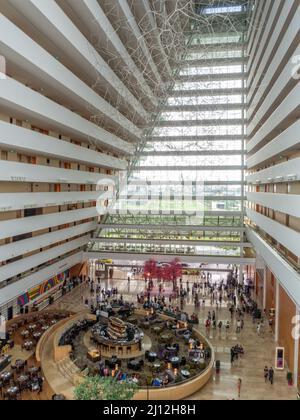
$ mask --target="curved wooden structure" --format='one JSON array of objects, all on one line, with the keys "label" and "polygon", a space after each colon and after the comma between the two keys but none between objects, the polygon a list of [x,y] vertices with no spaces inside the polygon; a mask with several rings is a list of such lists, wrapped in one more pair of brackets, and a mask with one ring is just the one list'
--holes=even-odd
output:
[{"label": "curved wooden structure", "polygon": [[[69,356],[70,352],[70,346],[59,346],[59,341],[63,334],[77,322],[84,319],[94,319],[88,312],[82,312],[58,323],[45,333],[39,349],[39,354],[43,371],[46,378],[55,393],[64,394],[66,398],[72,400],[74,392],[75,385],[85,378],[78,371],[69,377],[64,376],[59,367],[59,363],[65,361],[70,366],[70,370],[75,372],[76,368]],[[200,341],[204,341],[211,347],[211,360],[209,365],[204,371],[194,378],[175,385],[162,388],[147,388],[149,389],[140,388],[133,400],[182,400],[194,394],[204,387],[210,379],[213,373],[215,361],[215,353],[211,344],[201,333],[194,329],[194,334],[198,337]],[[146,311],[140,310],[136,310],[137,315],[146,316]],[[165,315],[159,315],[163,320],[174,320]]]}]

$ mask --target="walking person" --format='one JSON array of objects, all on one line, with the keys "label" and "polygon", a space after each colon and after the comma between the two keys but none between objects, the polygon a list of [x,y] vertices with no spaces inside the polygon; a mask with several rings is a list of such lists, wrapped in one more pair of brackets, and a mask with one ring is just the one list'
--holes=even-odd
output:
[{"label": "walking person", "polygon": [[271,367],[269,370],[269,381],[272,386],[274,383],[274,375],[275,373],[273,368]]},{"label": "walking person", "polygon": [[235,359],[235,355],[234,348],[231,348],[231,363],[233,366]]},{"label": "walking person", "polygon": [[238,398],[241,398],[242,382],[242,379],[239,379],[238,382]]},{"label": "walking person", "polygon": [[226,338],[228,338],[228,336],[230,328],[230,323],[231,322],[227,321],[226,326]]},{"label": "walking person", "polygon": [[218,325],[219,331],[219,336],[221,337],[222,330],[223,324],[221,320]]},{"label": "walking person", "polygon": [[257,328],[257,333],[259,337],[261,334],[261,323],[258,323]]},{"label": "walking person", "polygon": [[269,369],[266,365],[264,369],[264,375],[265,383],[269,382],[268,381],[269,375]]}]

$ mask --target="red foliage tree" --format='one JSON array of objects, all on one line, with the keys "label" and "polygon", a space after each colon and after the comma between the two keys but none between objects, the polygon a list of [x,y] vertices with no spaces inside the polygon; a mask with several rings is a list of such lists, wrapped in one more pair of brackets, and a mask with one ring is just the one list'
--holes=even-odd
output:
[{"label": "red foliage tree", "polygon": [[144,267],[144,278],[150,279],[151,278],[157,278],[157,264],[155,260],[148,260],[150,261],[146,261]]},{"label": "red foliage tree", "polygon": [[157,279],[165,281],[171,281],[175,282],[178,278],[182,277],[182,265],[179,259],[175,258],[170,264],[166,264],[163,266],[158,266],[155,260],[150,260],[145,263],[144,268],[144,278],[149,279]]}]

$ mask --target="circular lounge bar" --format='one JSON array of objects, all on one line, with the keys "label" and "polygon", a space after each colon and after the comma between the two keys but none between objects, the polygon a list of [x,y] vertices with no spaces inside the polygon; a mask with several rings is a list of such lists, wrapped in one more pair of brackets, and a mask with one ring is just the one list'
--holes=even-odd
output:
[{"label": "circular lounge bar", "polygon": [[[82,382],[87,375],[99,375],[99,363],[103,365],[107,376],[113,376],[117,380],[130,381],[134,380],[139,390],[135,393],[134,400],[177,400],[189,397],[205,386],[213,374],[215,360],[214,351],[210,343],[196,330],[179,329],[178,323],[166,315],[158,314],[152,318],[150,329],[143,331],[141,327],[140,334],[145,336],[147,343],[145,347],[141,341],[142,350],[136,356],[128,357],[122,354],[102,353],[102,339],[98,342],[100,325],[93,316],[87,313],[81,313],[61,322],[48,331],[37,351],[37,356],[41,361],[41,365],[46,378],[56,393],[60,393],[60,388],[55,390],[58,374],[61,378],[59,382],[64,384],[66,399],[73,399],[75,386]],[[78,335],[82,335],[81,344],[85,344],[86,352],[84,359],[84,365],[78,365],[75,334],[67,345],[64,339],[75,328]],[[149,321],[148,312],[143,310],[136,310],[134,315],[141,326]],[[118,319],[112,319],[113,331],[123,331],[127,323]],[[54,363],[49,364],[49,352]],[[162,381],[168,377],[168,383]],[[193,339],[195,346],[190,345]],[[56,377],[56,381],[51,380]],[[188,331],[188,335],[184,334]]]}]

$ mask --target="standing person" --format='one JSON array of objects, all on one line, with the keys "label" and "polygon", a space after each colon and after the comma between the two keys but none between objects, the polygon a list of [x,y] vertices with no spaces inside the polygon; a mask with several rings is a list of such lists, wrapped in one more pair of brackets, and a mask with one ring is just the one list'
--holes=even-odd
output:
[{"label": "standing person", "polygon": [[261,333],[261,323],[258,323],[257,328],[257,333],[259,337]]},{"label": "standing person", "polygon": [[207,319],[206,324],[206,330],[208,336],[210,334],[211,324],[211,320],[209,319]]},{"label": "standing person", "polygon": [[238,382],[238,398],[241,398],[242,382],[242,379],[239,379]]},{"label": "standing person", "polygon": [[226,326],[226,337],[228,337],[228,335],[230,328],[230,323],[231,322],[227,321]]},{"label": "standing person", "polygon": [[43,391],[43,386],[44,378],[40,375],[39,374],[37,381],[38,379],[39,389],[38,394],[41,394]]},{"label": "standing person", "polygon": [[231,348],[231,363],[233,366],[235,359],[235,355],[234,348]]},{"label": "standing person", "polygon": [[241,329],[243,332],[244,329],[245,323],[243,318],[242,317],[241,324]]},{"label": "standing person", "polygon": [[264,375],[265,383],[269,382],[268,381],[269,373],[269,368],[266,366],[265,365],[264,371]]},{"label": "standing person", "polygon": [[274,369],[271,367],[269,371],[269,380],[272,386],[274,383]]}]

